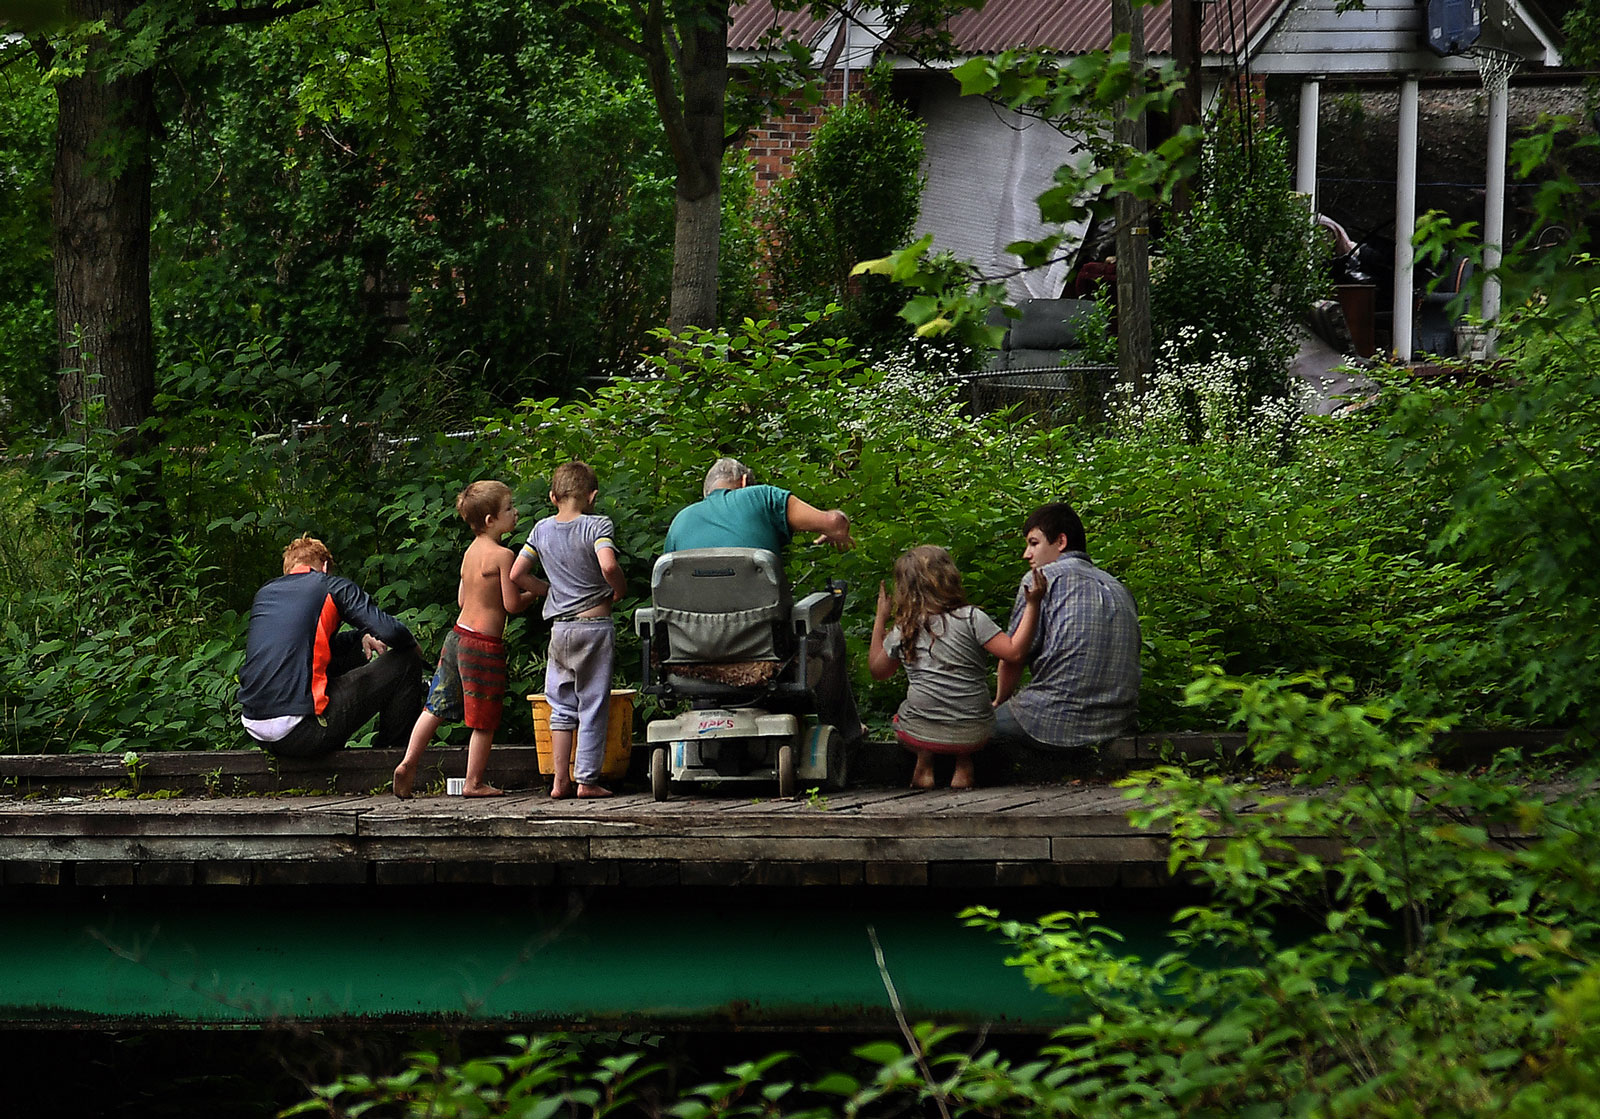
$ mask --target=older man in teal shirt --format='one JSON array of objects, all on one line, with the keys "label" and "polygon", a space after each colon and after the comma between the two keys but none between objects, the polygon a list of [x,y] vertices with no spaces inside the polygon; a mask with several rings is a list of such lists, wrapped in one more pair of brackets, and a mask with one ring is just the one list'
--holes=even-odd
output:
[{"label": "older man in teal shirt", "polygon": [[[664,552],[713,547],[741,547],[767,549],[781,556],[795,533],[816,532],[818,541],[843,552],[854,547],[848,516],[838,509],[821,510],[779,487],[754,483],[753,471],[736,459],[722,458],[712,465],[704,480],[702,500],[681,510],[670,525],[664,545]],[[812,649],[821,664],[820,678],[813,690],[819,719],[835,727],[846,745],[860,740],[863,730],[848,676],[843,630],[836,622],[811,635]]]},{"label": "older man in teal shirt", "polygon": [[678,512],[669,529],[663,549],[668,552],[703,547],[748,547],[765,549],[781,555],[795,532],[817,532],[818,540],[844,552],[854,546],[848,517],[840,510],[820,510],[780,487],[754,483],[752,471],[735,458],[721,458],[709,469],[703,485],[703,500]]}]

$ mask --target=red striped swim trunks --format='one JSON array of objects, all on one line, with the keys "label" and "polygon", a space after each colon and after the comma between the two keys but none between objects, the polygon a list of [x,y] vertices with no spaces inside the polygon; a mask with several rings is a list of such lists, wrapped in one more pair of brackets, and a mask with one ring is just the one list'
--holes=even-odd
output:
[{"label": "red striped swim trunks", "polygon": [[444,722],[463,722],[471,729],[495,731],[500,724],[507,681],[505,646],[502,639],[475,632],[457,625],[445,638],[438,666],[429,689],[426,709]]}]

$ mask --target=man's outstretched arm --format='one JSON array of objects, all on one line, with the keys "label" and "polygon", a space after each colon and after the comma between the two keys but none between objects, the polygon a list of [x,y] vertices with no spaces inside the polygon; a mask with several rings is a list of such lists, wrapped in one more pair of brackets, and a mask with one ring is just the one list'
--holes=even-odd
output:
[{"label": "man's outstretched arm", "polygon": [[825,542],[839,551],[847,551],[856,546],[850,532],[850,522],[848,516],[839,509],[821,510],[790,494],[787,501],[786,514],[790,529],[795,532],[818,532],[818,542]]}]

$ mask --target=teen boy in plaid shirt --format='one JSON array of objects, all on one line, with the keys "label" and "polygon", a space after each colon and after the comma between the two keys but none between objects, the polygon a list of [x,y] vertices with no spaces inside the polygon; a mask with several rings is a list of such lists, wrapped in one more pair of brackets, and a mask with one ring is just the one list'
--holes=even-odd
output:
[{"label": "teen boy in plaid shirt", "polygon": [[[1132,730],[1136,722],[1140,681],[1140,630],[1136,604],[1125,586],[1089,561],[1083,523],[1069,504],[1053,503],[1036,508],[1024,524],[1025,560],[1049,580],[1030,657],[1031,677],[1028,686],[1018,691],[1023,666],[1001,662],[998,672],[995,731],[990,743],[1011,753],[1026,751],[1047,753],[1099,744]],[[1029,574],[1017,592],[1010,628],[1014,630],[1022,615]]]}]

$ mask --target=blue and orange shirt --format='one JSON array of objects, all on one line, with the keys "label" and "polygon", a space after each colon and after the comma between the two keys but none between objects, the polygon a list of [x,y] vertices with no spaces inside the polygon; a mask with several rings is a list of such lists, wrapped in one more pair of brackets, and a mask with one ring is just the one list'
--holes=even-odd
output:
[{"label": "blue and orange shirt", "polygon": [[326,710],[329,665],[342,653],[351,654],[365,632],[402,651],[417,644],[404,624],[374,606],[369,596],[349,579],[312,570],[280,576],[263,586],[252,602],[244,663],[240,673],[239,699],[246,719],[269,719],[283,716],[321,714]]}]

